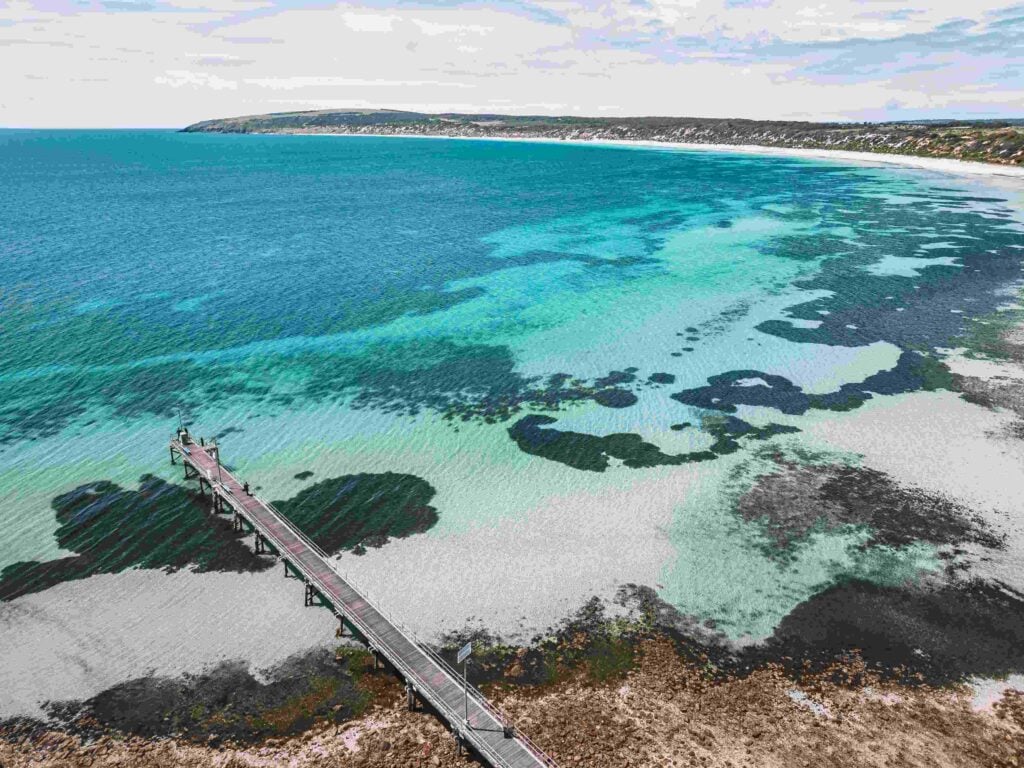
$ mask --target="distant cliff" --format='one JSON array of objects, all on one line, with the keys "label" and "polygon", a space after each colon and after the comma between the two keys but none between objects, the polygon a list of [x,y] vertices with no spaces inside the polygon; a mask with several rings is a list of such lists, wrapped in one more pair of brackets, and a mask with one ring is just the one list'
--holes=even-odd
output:
[{"label": "distant cliff", "polygon": [[1024,121],[860,123],[847,124],[662,117],[608,118],[450,114],[433,114],[387,110],[330,110],[277,113],[204,121],[184,128],[185,132],[427,135],[457,137],[541,138],[585,140],[636,140],[858,151],[957,159],[1024,166]]}]

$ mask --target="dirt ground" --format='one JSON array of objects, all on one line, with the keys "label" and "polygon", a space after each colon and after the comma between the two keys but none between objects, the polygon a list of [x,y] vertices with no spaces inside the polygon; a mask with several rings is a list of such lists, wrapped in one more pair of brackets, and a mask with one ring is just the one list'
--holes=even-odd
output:
[{"label": "dirt ground", "polygon": [[[1009,690],[989,710],[974,710],[969,689],[914,687],[874,679],[855,658],[797,683],[779,668],[768,666],[743,677],[714,678],[693,662],[683,661],[670,640],[656,637],[641,644],[633,670],[598,683],[581,670],[539,688],[497,684],[489,691],[496,701],[513,714],[523,729],[563,766],[621,767],[626,766],[713,766],[717,768],[754,768],[919,766],[923,768],[1024,766],[1024,693]],[[244,746],[208,746],[172,739],[104,736],[89,743],[59,732],[40,732],[0,742],[0,766],[167,768],[174,766],[236,768],[279,766],[310,767],[467,766],[473,761],[457,755],[452,737],[431,713],[406,711],[403,687],[386,672],[361,678],[374,702],[360,718],[337,725],[321,723],[294,737]]]}]

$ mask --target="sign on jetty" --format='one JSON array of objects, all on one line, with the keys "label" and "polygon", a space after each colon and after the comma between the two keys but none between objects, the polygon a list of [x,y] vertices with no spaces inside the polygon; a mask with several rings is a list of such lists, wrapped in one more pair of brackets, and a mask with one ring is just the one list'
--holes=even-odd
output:
[{"label": "sign on jetty", "polygon": [[210,492],[213,514],[232,514],[233,528],[254,533],[256,553],[278,555],[284,562],[285,575],[294,574],[305,583],[305,604],[329,607],[339,619],[341,629],[346,625],[368,645],[376,663],[383,658],[405,682],[409,706],[414,709],[418,700],[431,707],[450,728],[460,747],[470,748],[493,768],[519,768],[557,765],[475,688],[463,684],[458,675],[440,656],[418,640],[360,592],[337,571],[329,556],[270,503],[258,497],[221,464],[217,443],[196,442],[184,427],[170,442],[171,464],[180,459],[185,466],[185,478],[198,480],[201,495]]}]

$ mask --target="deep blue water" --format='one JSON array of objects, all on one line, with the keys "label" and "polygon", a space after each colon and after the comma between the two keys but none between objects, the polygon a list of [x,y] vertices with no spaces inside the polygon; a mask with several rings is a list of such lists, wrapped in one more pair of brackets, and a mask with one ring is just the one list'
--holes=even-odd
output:
[{"label": "deep blue water", "polygon": [[[165,366],[159,361],[235,349],[235,365],[260,365],[256,358],[284,351],[281,340],[325,338],[467,303],[488,291],[478,279],[519,266],[534,269],[536,302],[565,301],[566,294],[546,290],[544,263],[580,263],[594,278],[571,298],[601,286],[647,280],[659,269],[658,253],[672,237],[711,224],[726,228],[749,217],[770,218],[770,227],[742,241],[765,253],[766,276],[782,261],[824,263],[813,285],[843,292],[820,305],[872,318],[869,329],[831,321],[827,329],[802,332],[808,339],[854,346],[892,337],[905,347],[945,342],[962,327],[962,318],[905,316],[879,313],[880,295],[905,294],[916,281],[906,276],[873,276],[863,269],[883,256],[953,258],[984,252],[978,277],[937,260],[924,281],[935,285],[935,302],[958,294],[966,277],[978,281],[970,292],[1016,277],[1020,234],[1002,218],[981,217],[976,206],[1005,217],[999,198],[986,199],[900,176],[787,159],[536,144],[369,138],[244,137],[146,132],[8,132],[1,134],[0,284],[3,288],[2,406],[0,432],[6,442],[57,430],[99,407],[167,413],[188,401],[188,366]],[[329,396],[374,379],[374,367],[346,361],[335,376],[301,351],[293,364],[304,371],[309,396]],[[468,340],[441,328],[414,341],[452,365],[459,361],[458,345],[488,344],[486,331]],[[486,386],[517,386],[504,369],[506,345],[498,343],[479,362]],[[223,378],[237,371],[219,363],[204,375]],[[401,356],[411,340],[403,337],[390,345]],[[99,372],[97,366],[139,365],[146,365]],[[780,281],[806,276],[782,269]],[[316,355],[344,353],[341,343]],[[456,386],[441,375],[439,388]],[[697,251],[680,256],[700,262]]]}]

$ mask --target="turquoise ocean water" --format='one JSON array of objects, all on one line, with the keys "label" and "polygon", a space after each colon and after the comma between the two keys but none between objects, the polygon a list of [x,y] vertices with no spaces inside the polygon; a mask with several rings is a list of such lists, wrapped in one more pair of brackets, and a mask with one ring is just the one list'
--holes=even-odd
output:
[{"label": "turquoise ocean water", "polygon": [[[649,479],[685,475],[693,482],[671,499],[653,485],[645,502],[676,508],[658,591],[685,612],[716,620],[729,634],[764,636],[798,602],[847,573],[895,582],[935,568],[935,547],[863,548],[864,531],[843,530],[817,536],[786,562],[764,556],[764,532],[722,511],[742,461],[755,461],[767,446],[800,447],[802,420],[948,384],[940,350],[974,345],[1020,273],[1024,235],[1006,195],[944,175],[780,157],[515,142],[372,138],[222,136],[163,132],[17,132],[0,132],[0,503],[5,523],[0,562],[8,583],[21,578],[25,562],[59,562],[110,542],[78,534],[94,520],[93,502],[179,480],[167,465],[166,443],[179,415],[205,435],[221,434],[228,462],[263,483],[265,496],[287,500],[319,480],[351,474],[401,474],[410,498],[423,489],[436,514],[423,536],[455,536],[581,494],[613,494]],[[189,554],[146,551],[98,568],[186,564]],[[176,523],[156,510],[133,517],[131,531],[164,531]],[[764,589],[740,599],[727,585],[754,581]],[[86,488],[90,503],[54,500]],[[719,563],[713,586],[706,576],[711,559]]]}]

